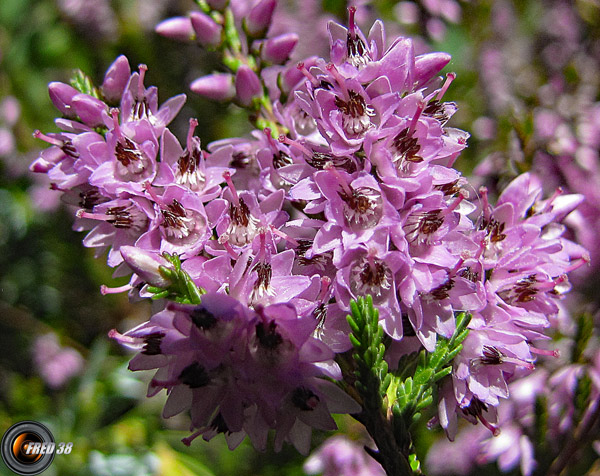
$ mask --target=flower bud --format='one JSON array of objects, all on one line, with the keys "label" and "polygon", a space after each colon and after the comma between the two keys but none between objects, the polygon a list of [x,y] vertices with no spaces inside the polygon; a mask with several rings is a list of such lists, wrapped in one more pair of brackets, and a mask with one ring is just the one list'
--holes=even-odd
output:
[{"label": "flower bud", "polygon": [[100,100],[86,94],[80,93],[73,98],[72,105],[75,111],[82,121],[85,124],[91,127],[96,127],[104,124],[103,115],[108,109],[106,104]]},{"label": "flower bud", "polygon": [[158,253],[144,250],[134,246],[121,246],[120,251],[125,263],[144,281],[150,285],[161,288],[168,288],[173,282],[164,276],[160,269],[162,267],[169,269],[173,269],[172,264]]},{"label": "flower bud", "polygon": [[220,101],[229,101],[235,97],[235,89],[232,75],[224,73],[215,73],[197,79],[191,83],[190,88],[195,93],[210,99]]},{"label": "flower bud", "polygon": [[221,42],[221,36],[222,28],[209,16],[200,12],[190,12],[191,24],[195,32],[197,40],[204,46],[218,46]]},{"label": "flower bud", "polygon": [[76,113],[73,108],[72,105],[73,98],[80,93],[74,88],[66,84],[58,82],[51,82],[48,87],[50,98],[55,107],[68,117],[75,117]]},{"label": "flower bud", "polygon": [[271,23],[273,14],[276,4],[276,0],[260,0],[250,11],[247,18],[245,20],[245,30],[248,35],[254,38],[264,37]]},{"label": "flower bud", "polygon": [[445,67],[452,58],[449,54],[441,52],[436,52],[432,53],[424,54],[415,58],[415,82],[420,86],[424,84]]},{"label": "flower bud", "polygon": [[184,17],[173,17],[159,23],[155,28],[155,32],[162,36],[173,40],[186,42],[194,39],[194,30],[190,18]]},{"label": "flower bud", "polygon": [[235,88],[237,97],[242,105],[247,106],[251,104],[253,98],[259,95],[261,91],[261,85],[260,80],[254,71],[249,67],[243,64],[238,70],[235,79]]},{"label": "flower bud", "polygon": [[110,102],[115,103],[119,102],[130,78],[131,70],[128,60],[123,54],[114,61],[108,69],[105,75],[104,81],[101,87],[102,92],[105,99]]},{"label": "flower bud", "polygon": [[287,60],[295,47],[299,39],[297,34],[293,33],[287,33],[267,40],[264,45],[263,52],[263,58],[267,61],[277,64],[282,64]]}]

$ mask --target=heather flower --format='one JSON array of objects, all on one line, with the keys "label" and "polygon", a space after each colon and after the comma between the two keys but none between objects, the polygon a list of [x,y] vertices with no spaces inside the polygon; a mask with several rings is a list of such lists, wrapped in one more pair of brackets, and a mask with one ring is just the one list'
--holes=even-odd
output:
[{"label": "heather flower", "polygon": [[120,55],[108,68],[103,81],[101,88],[102,93],[105,99],[110,103],[119,103],[127,85],[131,72],[128,60],[124,55]]},{"label": "heather flower", "polygon": [[70,347],[63,347],[59,344],[57,336],[51,333],[38,337],[35,341],[33,347],[33,356],[34,362],[40,374],[49,387],[53,389],[57,389],[64,386],[70,379],[80,374],[83,368],[84,361],[80,354],[74,349]]},{"label": "heather flower", "polygon": [[191,24],[195,33],[197,39],[203,46],[214,47],[221,43],[222,28],[213,21],[209,16],[199,12],[191,12],[190,15]]},{"label": "heather flower", "polygon": [[213,100],[226,101],[233,99],[236,93],[235,89],[233,76],[226,73],[214,73],[214,74],[198,78],[190,84],[190,89],[195,93]]},{"label": "heather flower", "polygon": [[195,39],[195,32],[190,18],[186,17],[173,17],[159,23],[155,28],[156,33],[171,39],[186,42]]},{"label": "heather flower", "polygon": [[150,220],[148,230],[140,239],[136,245],[149,250],[155,249],[172,254],[176,253],[185,258],[192,256],[202,248],[210,236],[211,230],[202,201],[198,196],[190,191],[175,185],[166,186],[160,196],[149,184],[145,189],[153,202],[153,209],[147,211]]},{"label": "heather flower", "polygon": [[147,70],[146,65],[139,65],[139,72],[132,73],[121,100],[121,112],[123,124],[124,123],[146,119],[153,128],[155,136],[160,136],[165,127],[169,124],[178,113],[182,107],[186,99],[185,94],[180,94],[168,100],[159,107],[158,104],[158,93],[157,88],[153,86],[145,88],[144,84],[145,74]]},{"label": "heather flower", "polygon": [[221,192],[220,184],[224,181],[223,174],[227,171],[233,174],[234,170],[220,165],[225,162],[218,156],[223,154],[213,154],[209,155],[201,149],[200,139],[192,135],[199,121],[191,119],[185,149],[181,147],[177,138],[166,128],[161,138],[161,150],[157,176],[153,183],[157,186],[166,186],[174,183],[186,188],[200,196],[205,203],[217,197]]},{"label": "heather flower", "polygon": [[[299,37],[276,29],[274,0],[230,2],[211,1],[212,12],[194,12],[158,25],[162,34],[184,40],[194,38],[211,49],[219,44],[230,72],[201,77],[192,83],[192,91],[218,100],[232,100],[249,110],[256,129],[247,137],[225,139],[209,144],[205,152],[194,134],[198,121],[192,119],[183,145],[168,128],[186,98],[178,95],[159,107],[157,88],[144,86],[146,66],[131,74],[126,59],[118,59],[108,71],[101,91],[111,98],[80,94],[60,84],[52,87],[53,101],[68,118],[58,122],[65,132],[41,137],[52,145],[31,167],[49,175],[68,200],[79,205],[77,229],[92,229],[83,244],[108,252],[109,266],[125,263],[135,274],[125,288],[172,298],[145,323],[123,334],[111,330],[111,336],[138,352],[129,365],[132,370],[157,370],[147,389],[149,397],[166,389],[165,418],[190,411],[192,434],[183,440],[186,445],[201,435],[207,441],[222,432],[232,449],[248,435],[257,448],[263,450],[272,429],[276,451],[287,441],[303,453],[309,452],[312,429],[334,430],[333,412],[353,413],[367,419],[371,408],[360,376],[350,369],[372,364],[373,349],[359,356],[357,340],[382,337],[376,332],[356,333],[363,323],[345,321],[353,302],[370,295],[385,334],[378,347],[387,347],[386,361],[395,370],[402,356],[416,351],[435,352],[467,324],[456,317],[462,311],[472,316],[459,354],[438,368],[451,372],[440,385],[438,419],[451,439],[456,435],[458,416],[483,425],[496,436],[505,425],[506,437],[482,442],[488,459],[498,458],[505,469],[520,463],[524,471],[532,472],[531,440],[526,430],[499,416],[500,401],[509,397],[511,383],[533,371],[538,355],[553,354],[535,347],[562,308],[557,302],[570,288],[567,275],[590,260],[585,250],[565,237],[563,224],[583,197],[558,192],[544,201],[541,183],[532,173],[519,176],[492,205],[485,187],[476,196],[453,164],[467,144],[468,133],[447,126],[458,106],[443,100],[456,75],[436,76],[450,59],[445,53],[416,54],[413,40],[398,37],[387,45],[382,22],[375,22],[367,35],[357,26],[358,8],[350,7],[348,27],[329,23],[330,58],[309,57],[295,66],[286,62]],[[585,371],[572,366],[548,382],[567,382],[565,394],[556,393],[558,403],[573,395],[573,383]],[[427,3],[431,15],[455,22],[458,9],[453,1]],[[384,401],[390,405],[384,425],[401,423],[391,406],[401,378],[396,374]],[[571,426],[574,408],[560,402],[549,414]],[[184,277],[191,297],[175,294],[167,269]],[[380,359],[372,378],[383,378],[389,369]],[[588,150],[595,144],[594,125],[587,123]],[[575,142],[564,133],[563,154]],[[355,362],[341,354],[353,348]],[[549,123],[548,137],[561,128]],[[429,365],[425,352],[418,365]],[[165,252],[179,257],[168,262]],[[523,413],[532,406],[527,396]],[[437,17],[427,27],[435,31]],[[105,101],[120,104],[111,110]]]},{"label": "heather flower", "polygon": [[167,278],[161,270],[161,268],[172,270],[172,264],[158,253],[149,252],[133,246],[121,246],[120,251],[127,266],[144,282],[156,287],[163,288],[167,288],[172,284],[170,279]]},{"label": "heather flower", "polygon": [[[199,429],[184,441],[188,443],[201,434],[208,440],[218,432],[226,433],[232,446],[240,442],[246,432],[258,440],[254,443],[263,448],[262,434],[270,428],[277,428],[276,445],[280,445],[287,438],[301,449],[307,449],[310,441],[310,427],[336,428],[329,411],[353,412],[358,410],[358,405],[335,385],[314,377],[326,371],[316,364],[330,362],[334,353],[311,336],[316,324],[311,316],[300,317],[292,304],[276,304],[251,311],[234,298],[219,294],[204,294],[200,306],[170,304],[149,321],[122,335],[113,330],[110,335],[129,347],[142,351],[129,363],[132,370],[158,368],[149,386],[149,396],[166,387],[169,395],[163,414],[166,418],[191,408],[192,426]],[[339,370],[326,372],[330,377],[339,378]]]},{"label": "heather flower", "polygon": [[122,245],[130,246],[134,245],[139,237],[147,230],[150,222],[148,214],[149,203],[144,198],[138,197],[131,197],[112,200],[94,205],[91,212],[81,209],[76,213],[79,219],[75,225],[75,229],[82,230],[93,228],[83,241],[85,247],[97,248],[97,256],[109,248],[108,259],[108,266],[115,267],[122,262],[123,258],[119,250]]}]

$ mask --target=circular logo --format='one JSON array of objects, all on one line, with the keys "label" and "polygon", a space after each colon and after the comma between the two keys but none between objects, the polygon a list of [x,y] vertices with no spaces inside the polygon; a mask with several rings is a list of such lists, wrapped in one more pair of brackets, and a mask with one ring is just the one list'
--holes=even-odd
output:
[{"label": "circular logo", "polygon": [[[39,474],[49,467],[54,458],[54,439],[52,433],[43,425],[37,422],[31,421],[24,421],[11,426],[5,433],[0,444],[0,451],[3,460],[10,470],[19,475],[35,475]],[[46,454],[44,450],[50,446],[53,449]]]}]

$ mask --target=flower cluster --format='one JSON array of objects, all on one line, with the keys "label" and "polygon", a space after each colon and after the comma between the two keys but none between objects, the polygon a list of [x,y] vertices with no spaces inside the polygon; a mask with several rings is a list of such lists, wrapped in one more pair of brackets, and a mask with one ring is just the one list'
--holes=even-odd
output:
[{"label": "flower cluster", "polygon": [[276,448],[286,439],[305,453],[309,448],[311,428],[334,429],[329,412],[358,413],[360,405],[323,377],[342,379],[341,371],[333,358],[351,347],[345,317],[353,300],[369,294],[378,308],[382,326],[392,342],[387,358],[394,369],[400,356],[419,347],[433,352],[438,336],[451,337],[455,330],[455,312],[466,311],[473,315],[468,336],[440,405],[440,422],[453,436],[457,412],[497,430],[485,415],[508,396],[507,380],[532,370],[537,350],[531,342],[542,337],[550,317],[558,312],[557,300],[569,287],[566,274],[588,261],[586,251],[563,237],[560,222],[579,202],[581,197],[559,194],[543,201],[539,181],[528,173],[516,179],[492,206],[485,190],[469,197],[467,182],[452,165],[467,143],[468,133],[447,126],[457,106],[443,99],[455,75],[437,76],[451,58],[443,53],[415,54],[412,40],[398,37],[387,46],[383,24],[377,20],[366,35],[355,22],[356,8],[350,8],[348,27],[329,22],[330,59],[310,57],[295,65],[286,61],[296,42],[293,36],[268,38],[275,0],[262,0],[253,5],[208,1],[206,10],[160,23],[159,32],[180,39],[195,39],[207,47],[223,49],[231,73],[199,78],[190,89],[215,99],[232,99],[252,111],[258,128],[250,137],[221,140],[202,150],[193,118],[183,147],[167,127],[185,102],[182,94],[159,106],[156,88],[144,86],[145,65],[132,74],[127,60],[122,56],[109,68],[101,88],[82,92],[59,82],[50,85],[50,97],[64,116],[56,122],[65,132],[35,136],[52,144],[32,165],[32,170],[47,173],[67,200],[78,205],[76,229],[90,231],[83,244],[107,255],[118,276],[134,271],[129,285],[119,289],[143,296],[172,285],[170,256],[178,255],[182,269],[203,293],[200,304],[167,303],[148,322],[122,335],[113,330],[111,336],[140,352],[129,364],[133,370],[159,369],[150,383],[149,396],[165,388],[169,396],[164,412],[165,418],[190,408],[193,437],[224,433],[233,448],[247,433],[258,448],[265,448],[268,429],[276,429]]},{"label": "flower cluster", "polygon": [[[478,427],[462,430],[456,440],[462,446],[468,446],[477,450],[469,452],[453,452],[448,450],[448,442],[440,441],[433,446],[428,458],[428,466],[432,474],[463,474],[469,472],[474,465],[497,461],[500,470],[507,472],[518,466],[522,475],[529,476],[537,469],[549,466],[552,460],[547,461],[547,455],[534,451],[541,435],[544,439],[544,446],[550,455],[558,453],[560,449],[568,440],[567,435],[575,433],[582,443],[588,437],[594,438],[592,423],[598,411],[598,399],[600,395],[600,354],[596,344],[590,347],[589,362],[572,364],[562,362],[563,366],[551,373],[543,368],[510,384],[511,399],[503,402],[499,409],[502,432],[497,438],[492,438]],[[540,424],[546,434],[540,435]],[[451,453],[452,459],[441,456]]]}]

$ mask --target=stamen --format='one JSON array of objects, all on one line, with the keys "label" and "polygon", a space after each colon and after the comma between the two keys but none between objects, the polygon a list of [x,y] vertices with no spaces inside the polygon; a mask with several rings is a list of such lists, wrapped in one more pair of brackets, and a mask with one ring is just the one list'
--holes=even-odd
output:
[{"label": "stamen", "polygon": [[586,253],[581,257],[577,259],[565,269],[565,273],[569,273],[576,270],[585,265],[589,263],[591,259],[589,255],[589,254]]},{"label": "stamen", "polygon": [[[292,245],[292,246],[297,247],[299,246],[299,242],[285,233],[275,227],[274,225],[270,224],[269,227],[270,231],[274,234],[282,238]],[[263,234],[261,232],[261,240],[262,238]]]},{"label": "stamen", "polygon": [[145,74],[148,69],[147,65],[143,64],[141,64],[137,67],[139,68],[138,87],[138,98],[140,98],[144,97],[145,93],[145,88],[144,84]]},{"label": "stamen", "polygon": [[477,416],[481,422],[487,429],[491,431],[494,437],[495,437],[499,436],[501,432],[500,428],[488,422],[482,414],[481,414]]},{"label": "stamen", "polygon": [[540,212],[542,213],[545,212],[550,211],[552,208],[553,203],[564,191],[562,187],[558,187],[553,194],[546,202],[544,206]]},{"label": "stamen", "polygon": [[108,332],[108,336],[110,339],[114,339],[119,341],[123,343],[135,344],[139,344],[141,340],[138,338],[136,338],[119,333],[116,329],[112,329]]},{"label": "stamen", "polygon": [[193,139],[194,132],[199,123],[197,119],[195,118],[191,118],[189,122],[189,126],[187,138],[187,143],[186,141],[188,151],[191,153],[193,146],[192,137]]},{"label": "stamen", "polygon": [[353,39],[355,38],[356,34],[355,14],[357,9],[356,6],[350,6],[348,9],[349,14],[349,18],[348,22],[349,26],[349,32]]},{"label": "stamen", "polygon": [[229,242],[230,237],[227,233],[223,233],[218,239],[218,242],[223,245],[226,250],[232,259],[236,260],[239,258],[239,254],[235,252],[235,251]]},{"label": "stamen", "polygon": [[479,192],[481,197],[482,205],[482,211],[483,211],[486,222],[489,222],[490,216],[490,206],[488,198],[488,188],[483,186],[479,188]]},{"label": "stamen", "polygon": [[115,216],[113,215],[94,213],[87,212],[85,209],[79,209],[76,213],[76,217],[79,218],[86,218],[94,220],[105,221],[109,221],[114,220]]},{"label": "stamen", "polygon": [[318,301],[323,302],[327,295],[331,284],[331,280],[332,279],[327,276],[322,276],[321,279],[321,289],[319,295],[317,299]]},{"label": "stamen", "polygon": [[224,178],[232,194],[234,203],[238,208],[240,205],[240,203],[237,191],[234,185],[231,177],[231,173],[229,171],[225,171],[223,174],[223,178]]},{"label": "stamen", "polygon": [[407,135],[409,138],[415,132],[418,121],[426,105],[425,101],[424,100],[420,100],[417,106],[417,109],[409,127],[409,129]]},{"label": "stamen", "polygon": [[519,359],[506,356],[503,356],[501,361],[511,363],[525,368],[529,370],[534,370],[535,366],[533,363],[529,362]]},{"label": "stamen", "polygon": [[539,355],[547,356],[556,358],[560,357],[560,352],[558,349],[550,350],[540,349],[535,347],[530,344],[529,343],[529,348],[530,352],[534,354]]},{"label": "stamen", "polygon": [[436,100],[441,101],[442,98],[453,81],[456,77],[456,73],[448,73],[445,81],[442,87],[438,93],[436,97]]},{"label": "stamen", "polygon": [[328,162],[325,166],[324,169],[334,174],[335,177],[345,193],[349,196],[352,196],[352,189],[346,181],[332,163]]},{"label": "stamen", "polygon": [[299,142],[295,140],[293,140],[289,138],[283,134],[282,134],[278,137],[279,142],[283,143],[289,146],[293,146],[299,149],[305,154],[309,157],[312,157],[313,153],[313,152]]},{"label": "stamen", "polygon": [[317,87],[321,84],[320,83],[316,77],[308,70],[303,62],[299,62],[297,65],[297,69],[302,72],[303,75],[310,81],[313,86],[313,87]]},{"label": "stamen", "polygon": [[151,197],[153,201],[159,205],[159,206],[164,207],[165,204],[163,199],[156,194],[156,192],[150,182],[145,182],[144,185],[145,190],[146,190]]},{"label": "stamen", "polygon": [[449,207],[442,211],[440,215],[445,216],[455,211],[456,209],[460,204],[466,197],[463,193],[459,193],[459,194]]},{"label": "stamen", "polygon": [[326,68],[334,77],[347,98],[351,97],[350,96],[347,88],[345,82],[346,82],[345,78],[341,75],[333,63],[328,63],[326,67]]},{"label": "stamen", "polygon": [[119,116],[120,112],[118,108],[111,108],[110,113],[112,117],[113,120],[114,130],[118,138],[122,138],[124,136],[123,135],[120,129],[119,118]]},{"label": "stamen", "polygon": [[124,292],[127,292],[134,288],[129,284],[128,284],[118,287],[111,288],[103,284],[103,285],[100,286],[100,291],[102,295],[112,294],[116,294]]},{"label": "stamen", "polygon": [[187,437],[186,437],[181,440],[183,444],[189,447],[193,441],[195,439],[204,433],[205,430],[198,430],[191,435]]},{"label": "stamen", "polygon": [[42,140],[52,145],[59,146],[57,147],[61,147],[64,145],[64,141],[61,140],[57,138],[54,138],[42,133],[40,130],[34,130],[36,131],[32,134],[34,138]]}]

